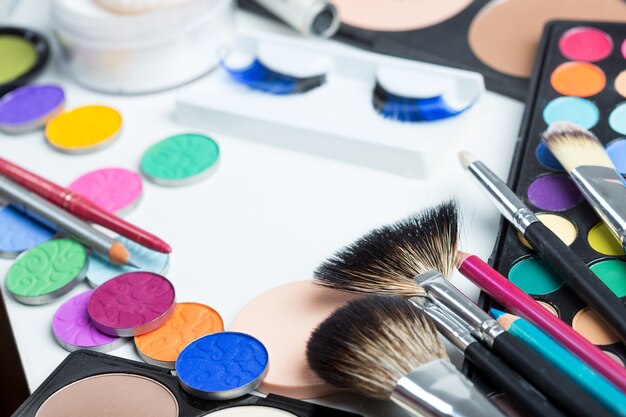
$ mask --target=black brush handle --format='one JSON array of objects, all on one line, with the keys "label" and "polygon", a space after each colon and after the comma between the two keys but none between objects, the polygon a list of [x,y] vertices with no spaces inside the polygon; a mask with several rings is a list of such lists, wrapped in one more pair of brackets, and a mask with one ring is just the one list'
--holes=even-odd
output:
[{"label": "black brush handle", "polygon": [[540,417],[567,417],[562,413],[545,398],[540,392],[517,373],[509,368],[509,366],[480,343],[476,342],[469,345],[464,352],[465,356],[477,369],[481,370],[482,375],[486,378],[499,390],[503,392],[513,401],[530,415]]},{"label": "black brush handle", "polygon": [[599,317],[619,336],[622,341],[626,343],[626,306],[588,267],[575,253],[541,222],[533,222],[526,230],[524,235],[533,248],[586,304],[598,313]]},{"label": "black brush handle", "polygon": [[545,360],[536,352],[514,336],[507,332],[505,332],[496,337],[492,347],[494,352],[503,358],[506,362],[557,406],[566,411],[572,416],[581,417],[614,417],[614,414],[608,411],[580,387]]}]

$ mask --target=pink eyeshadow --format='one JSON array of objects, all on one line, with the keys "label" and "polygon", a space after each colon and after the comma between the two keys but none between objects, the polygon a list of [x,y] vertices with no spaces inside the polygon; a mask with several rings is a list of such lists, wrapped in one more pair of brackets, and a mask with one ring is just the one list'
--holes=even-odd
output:
[{"label": "pink eyeshadow", "polygon": [[88,307],[88,313],[97,329],[107,334],[126,337],[147,333],[159,327],[174,313],[175,299],[175,292],[171,283],[165,278],[158,274],[145,272],[130,272],[118,276],[104,283],[95,290],[89,300]]},{"label": "pink eyeshadow", "polygon": [[623,44],[622,42],[621,52],[624,58],[626,58],[626,40],[624,40]]},{"label": "pink eyeshadow", "polygon": [[[559,42],[559,49],[564,56],[569,59],[589,62],[593,62],[601,60],[609,56],[613,48],[613,42],[610,36],[605,32],[601,30],[589,27],[579,27],[568,30],[562,37]],[[624,52],[624,45],[621,50]]]}]

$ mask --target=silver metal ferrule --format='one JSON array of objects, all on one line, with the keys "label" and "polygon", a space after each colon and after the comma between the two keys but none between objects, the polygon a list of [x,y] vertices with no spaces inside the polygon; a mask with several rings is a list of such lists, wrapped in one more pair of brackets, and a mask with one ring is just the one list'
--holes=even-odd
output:
[{"label": "silver metal ferrule", "polygon": [[599,216],[620,242],[622,247],[626,249],[626,191],[624,188],[624,179],[612,168],[593,166],[580,166],[571,171],[570,175],[589,203],[592,205]]},{"label": "silver metal ferrule", "polygon": [[334,5],[327,0],[255,0],[261,5],[282,20],[301,33],[308,36],[329,37],[333,35],[338,29],[340,25],[340,21],[337,10]]},{"label": "silver metal ferrule", "polygon": [[426,297],[416,297],[409,300],[414,305],[433,321],[438,331],[450,342],[463,352],[473,343],[478,343],[472,334],[469,325],[462,323],[458,317],[454,317],[452,313],[442,308]]},{"label": "silver metal ferrule", "polygon": [[501,213],[520,233],[524,234],[527,227],[531,224],[540,220],[535,215],[499,177],[494,173],[481,161],[473,161],[467,168],[479,186],[488,196]]},{"label": "silver metal ferrule", "polygon": [[414,277],[415,282],[424,288],[426,295],[436,303],[450,311],[473,328],[476,336],[490,347],[494,344],[495,338],[506,331],[491,317],[445,279],[444,275],[440,272],[435,270],[431,270]]},{"label": "silver metal ferrule", "polygon": [[411,415],[422,417],[430,416],[439,417],[505,417],[502,413],[483,396],[450,362],[443,360],[436,360],[419,367],[400,379],[391,395],[391,399]]}]

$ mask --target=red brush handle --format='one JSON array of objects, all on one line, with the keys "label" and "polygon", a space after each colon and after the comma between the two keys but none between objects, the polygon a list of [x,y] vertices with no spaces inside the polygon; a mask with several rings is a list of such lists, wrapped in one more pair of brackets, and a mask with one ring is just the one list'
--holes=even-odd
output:
[{"label": "red brush handle", "polygon": [[460,264],[459,269],[461,273],[498,302],[514,313],[530,321],[552,336],[563,346],[616,385],[626,393],[626,369],[620,366],[600,349],[591,343],[565,323],[550,313],[529,296],[478,257],[473,255],[468,257]]},{"label": "red brush handle", "polygon": [[157,251],[167,253],[171,252],[171,247],[166,243],[156,236],[102,209],[81,195],[73,192],[41,177],[10,162],[0,158],[0,173],[13,181],[70,212],[83,220],[97,224],[126,237],[144,246]]}]

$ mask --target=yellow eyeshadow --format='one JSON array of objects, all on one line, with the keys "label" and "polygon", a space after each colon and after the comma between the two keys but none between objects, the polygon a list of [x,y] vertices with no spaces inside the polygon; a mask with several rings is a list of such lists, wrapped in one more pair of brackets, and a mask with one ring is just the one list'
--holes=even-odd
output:
[{"label": "yellow eyeshadow", "polygon": [[[570,221],[561,216],[553,214],[544,213],[542,214],[537,214],[537,218],[549,229],[563,241],[568,246],[574,242],[577,236],[577,230],[575,225]],[[528,241],[518,232],[518,236],[523,245],[532,250],[532,248]]]},{"label": "yellow eyeshadow", "polygon": [[604,223],[599,223],[590,230],[587,238],[590,246],[596,251],[602,254],[610,256],[617,256],[624,255],[624,252],[620,244]]},{"label": "yellow eyeshadow", "polygon": [[119,112],[112,108],[105,106],[94,105],[81,107],[62,113],[49,122],[45,132],[48,142],[54,147],[64,152],[79,153],[94,151],[108,144],[119,135],[122,125],[122,118]]}]

